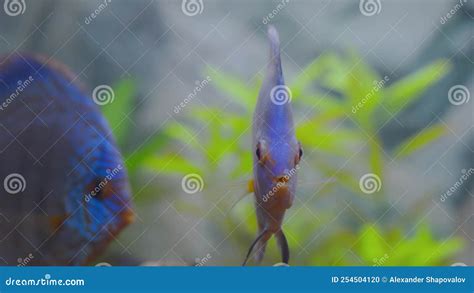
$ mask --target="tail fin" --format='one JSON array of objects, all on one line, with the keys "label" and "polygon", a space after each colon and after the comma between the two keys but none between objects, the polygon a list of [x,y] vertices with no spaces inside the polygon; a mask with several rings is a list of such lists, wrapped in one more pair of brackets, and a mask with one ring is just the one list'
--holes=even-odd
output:
[{"label": "tail fin", "polygon": [[259,263],[262,261],[264,256],[267,243],[270,238],[271,238],[272,234],[271,232],[267,232],[265,236],[260,239],[256,246],[255,259],[256,262]]},{"label": "tail fin", "polygon": [[289,248],[287,240],[283,232],[283,230],[279,230],[275,235],[278,245],[280,248],[281,253],[282,257],[282,262],[288,264],[290,255],[289,254]]},{"label": "tail fin", "polygon": [[[257,237],[254,241],[250,247],[246,257],[242,265],[245,266],[255,246],[256,248],[255,259],[257,263],[260,263],[264,257],[266,245],[268,241],[272,237],[272,233],[264,229]],[[279,230],[275,235],[282,257],[282,262],[288,264],[290,255],[288,243],[283,231]]]},{"label": "tail fin", "polygon": [[271,237],[272,233],[266,230],[263,230],[257,237],[251,245],[248,252],[246,257],[242,265],[243,266],[245,266],[254,248],[257,244],[259,249],[256,256],[257,261],[259,261],[258,258],[261,252],[260,261],[262,257],[263,258],[264,251],[260,252],[265,249],[266,244],[268,240]]}]

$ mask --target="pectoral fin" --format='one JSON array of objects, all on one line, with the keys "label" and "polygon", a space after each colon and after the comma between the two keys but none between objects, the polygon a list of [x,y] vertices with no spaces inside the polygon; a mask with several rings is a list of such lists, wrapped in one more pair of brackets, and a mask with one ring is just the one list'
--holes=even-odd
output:
[{"label": "pectoral fin", "polygon": [[233,210],[236,205],[244,198],[249,194],[254,192],[254,180],[252,179],[250,179],[247,184],[247,187],[244,193],[241,195],[239,197],[232,205],[230,209],[230,211]]},{"label": "pectoral fin", "polygon": [[250,179],[247,184],[247,193],[253,193],[254,191],[254,180],[252,179]]}]

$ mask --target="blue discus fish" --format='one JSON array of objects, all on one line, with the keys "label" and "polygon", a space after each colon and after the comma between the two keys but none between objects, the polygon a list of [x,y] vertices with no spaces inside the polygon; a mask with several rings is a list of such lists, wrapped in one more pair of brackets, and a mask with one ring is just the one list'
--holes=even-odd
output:
[{"label": "blue discus fish", "polygon": [[281,227],[286,210],[291,207],[295,196],[296,189],[298,165],[303,154],[301,146],[296,138],[291,108],[291,93],[285,85],[282,72],[280,54],[280,47],[278,33],[272,25],[268,27],[268,36],[270,43],[270,58],[267,69],[266,77],[260,91],[253,119],[253,149],[254,179],[252,185],[255,197],[255,202],[258,225],[258,236],[250,247],[244,263],[244,266],[256,245],[255,259],[259,263],[263,258],[267,241],[275,234],[280,249],[283,263],[289,263],[289,249],[286,238]]},{"label": "blue discus fish", "polygon": [[28,257],[28,265],[84,265],[93,260],[107,245],[133,218],[129,186],[121,155],[117,148],[108,125],[92,98],[73,83],[74,76],[61,65],[41,57],[27,57],[16,54],[9,57],[0,58],[0,199],[0,265],[20,265]]}]

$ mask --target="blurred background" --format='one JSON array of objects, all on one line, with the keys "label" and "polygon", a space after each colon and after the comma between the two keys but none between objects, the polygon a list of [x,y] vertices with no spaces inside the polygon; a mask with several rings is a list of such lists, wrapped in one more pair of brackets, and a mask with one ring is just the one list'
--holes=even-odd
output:
[{"label": "blurred background", "polygon": [[[473,1],[426,0],[308,1],[284,0],[276,1],[198,0],[190,1],[116,0],[92,1],[37,0],[20,2],[20,11],[0,12],[0,54],[31,52],[53,57],[70,67],[90,92],[99,85],[110,85],[114,91],[114,98],[101,107],[109,122],[124,155],[133,190],[136,219],[114,242],[100,260],[115,265],[158,261],[176,264],[218,265],[240,265],[257,231],[252,195],[242,197],[252,176],[251,116],[268,57],[268,45],[265,34],[267,24],[274,24],[280,33],[284,76],[291,91],[297,133],[305,153],[299,172],[297,199],[287,214],[284,225],[291,249],[290,265],[474,265],[474,181],[473,84]],[[273,239],[264,261],[265,266],[275,264],[281,259]]]}]

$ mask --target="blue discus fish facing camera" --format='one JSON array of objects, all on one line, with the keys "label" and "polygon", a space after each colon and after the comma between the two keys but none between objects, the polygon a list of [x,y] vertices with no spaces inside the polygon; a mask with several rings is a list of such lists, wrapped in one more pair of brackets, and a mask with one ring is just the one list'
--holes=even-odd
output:
[{"label": "blue discus fish facing camera", "polygon": [[82,265],[90,263],[125,226],[132,221],[131,198],[125,167],[106,121],[92,98],[74,84],[75,77],[59,64],[40,57],[26,57],[16,53],[0,60],[0,196],[2,203],[0,207],[0,265],[21,265],[27,257],[29,265]]},{"label": "blue discus fish facing camera", "polygon": [[266,76],[260,91],[253,119],[253,150],[254,178],[252,186],[255,197],[255,202],[258,225],[258,235],[250,247],[249,251],[243,264],[246,264],[254,248],[256,249],[255,256],[256,261],[260,262],[263,258],[266,245],[271,236],[275,235],[282,254],[282,261],[287,264],[289,260],[289,249],[287,241],[282,229],[282,223],[286,210],[291,207],[295,196],[296,189],[298,165],[302,156],[301,144],[296,139],[291,107],[291,92],[285,85],[281,66],[279,36],[273,25],[268,27],[268,36],[270,43],[270,57],[267,68]]}]

